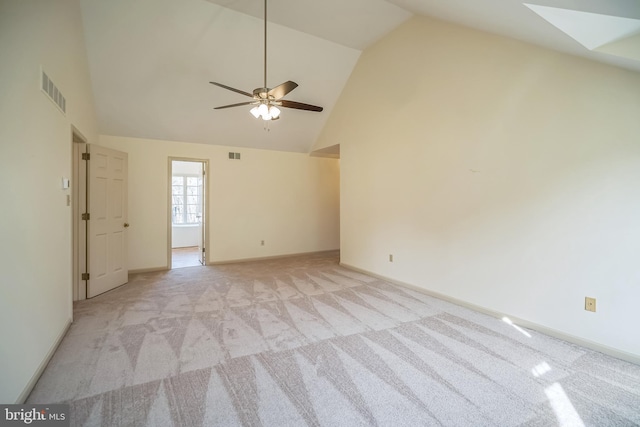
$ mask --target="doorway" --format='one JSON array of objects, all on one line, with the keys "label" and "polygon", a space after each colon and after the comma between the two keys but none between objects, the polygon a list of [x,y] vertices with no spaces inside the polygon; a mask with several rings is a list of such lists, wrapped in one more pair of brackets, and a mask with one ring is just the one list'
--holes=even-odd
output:
[{"label": "doorway", "polygon": [[82,153],[86,153],[86,147],[87,141],[77,129],[72,126],[72,166],[71,189],[72,215],[72,238],[73,246],[72,261],[73,267],[72,271],[73,283],[72,289],[73,301],[86,299],[86,281],[82,279],[82,275],[87,271],[86,225],[86,222],[81,220],[82,213],[86,212],[86,162],[82,162]]},{"label": "doorway", "polygon": [[207,190],[206,180],[208,165],[208,160],[183,158],[169,158],[169,168],[168,227],[169,231],[168,252],[168,265],[170,269],[207,265],[207,249],[208,245],[207,232]]}]

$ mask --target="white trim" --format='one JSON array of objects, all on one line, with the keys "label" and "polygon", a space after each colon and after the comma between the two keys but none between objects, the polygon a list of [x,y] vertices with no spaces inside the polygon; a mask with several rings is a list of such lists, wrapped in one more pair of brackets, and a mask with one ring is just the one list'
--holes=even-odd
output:
[{"label": "white trim", "polygon": [[425,294],[440,299],[501,319],[506,316],[520,326],[537,331],[544,334],[588,348],[628,362],[640,365],[640,355],[633,354],[569,334],[513,316],[507,313],[502,313],[436,292],[408,283],[400,281],[349,265],[341,262],[340,265],[345,268],[402,286]]},{"label": "white trim", "polygon": [[18,404],[23,404],[29,396],[46,367],[64,338],[72,322],[71,318],[68,318],[61,332],[58,336],[42,361],[21,393],[18,397],[15,403]]}]

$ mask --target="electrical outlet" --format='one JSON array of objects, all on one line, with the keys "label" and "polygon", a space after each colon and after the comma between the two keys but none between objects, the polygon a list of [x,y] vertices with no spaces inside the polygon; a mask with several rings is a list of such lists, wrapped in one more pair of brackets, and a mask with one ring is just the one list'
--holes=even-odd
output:
[{"label": "electrical outlet", "polygon": [[594,298],[589,297],[585,297],[585,310],[587,311],[596,312],[596,299]]},{"label": "electrical outlet", "polygon": [[389,254],[389,262],[393,262],[393,254]]},{"label": "electrical outlet", "polygon": [[265,245],[265,241],[263,240],[261,240],[261,246],[264,246]]}]

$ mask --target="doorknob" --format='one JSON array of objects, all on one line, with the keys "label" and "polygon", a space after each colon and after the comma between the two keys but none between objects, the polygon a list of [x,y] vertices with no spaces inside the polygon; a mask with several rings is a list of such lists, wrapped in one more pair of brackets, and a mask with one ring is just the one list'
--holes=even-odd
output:
[{"label": "doorknob", "polygon": [[129,223],[124,223],[124,228],[127,228],[131,225]]}]

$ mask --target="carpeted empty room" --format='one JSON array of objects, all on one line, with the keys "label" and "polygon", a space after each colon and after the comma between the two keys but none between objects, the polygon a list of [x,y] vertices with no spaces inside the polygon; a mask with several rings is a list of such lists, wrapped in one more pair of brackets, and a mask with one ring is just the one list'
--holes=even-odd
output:
[{"label": "carpeted empty room", "polygon": [[409,289],[341,267],[338,252],[221,266],[195,267],[132,276],[128,284],[92,299],[75,303],[73,324],[28,399],[29,403],[70,403],[73,425],[94,426],[355,426],[366,425],[395,426],[631,426],[640,424],[640,366],[614,358]]}]

